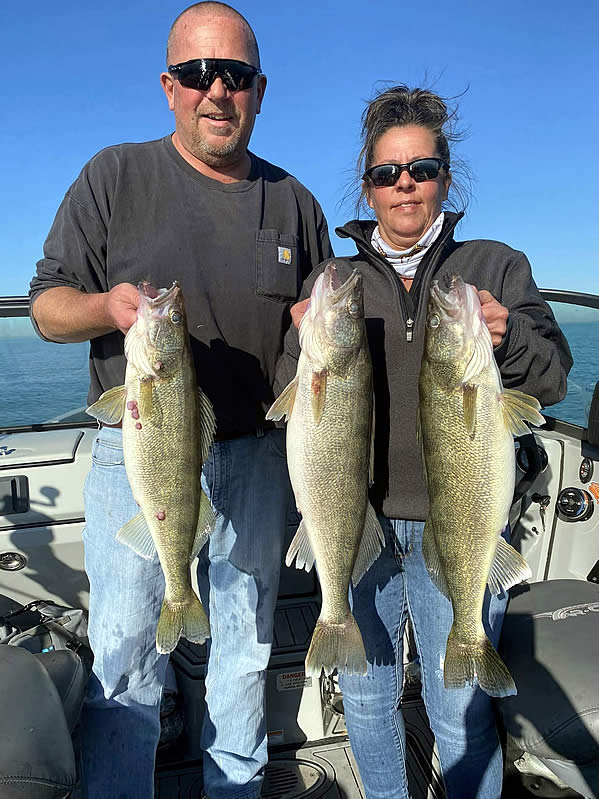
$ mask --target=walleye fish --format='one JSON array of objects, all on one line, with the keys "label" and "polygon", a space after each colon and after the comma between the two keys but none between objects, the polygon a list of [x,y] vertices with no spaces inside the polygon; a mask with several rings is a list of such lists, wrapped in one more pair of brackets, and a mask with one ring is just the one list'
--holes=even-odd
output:
[{"label": "walleye fish", "polygon": [[156,633],[156,646],[159,653],[169,653],[175,648],[181,635],[193,642],[203,643],[210,634],[208,618],[192,587],[190,565],[214,527],[215,517],[211,504],[200,484],[201,467],[208,456],[215,432],[215,417],[210,401],[197,386],[188,333],[183,298],[179,284],[175,281],[170,289],[157,290],[147,283],[140,283],[137,319],[126,335],[125,350],[127,361],[125,384],[108,390],[86,411],[108,425],[122,421],[125,466],[134,497],[141,511],[118,531],[117,538],[146,559],[153,559],[157,552],[165,579],[165,593]]},{"label": "walleye fish", "polygon": [[455,275],[446,294],[435,280],[430,291],[423,358],[419,380],[419,423],[430,503],[423,539],[423,553],[431,578],[452,603],[454,619],[447,643],[444,664],[444,684],[449,689],[477,683],[489,696],[500,697],[517,693],[510,673],[485,634],[481,617],[486,584],[495,595],[532,576],[525,559],[500,536],[507,522],[515,481],[515,452],[513,436],[530,432],[523,420],[539,425],[544,423],[538,400],[517,390],[504,389],[494,356],[491,336],[483,317],[477,290]]},{"label": "walleye fish", "polygon": [[366,674],[367,664],[361,633],[349,607],[348,594],[350,578],[356,584],[380,553],[384,539],[376,514],[368,500],[369,474],[372,470],[373,406],[372,371],[364,321],[362,280],[356,269],[343,285],[332,262],[317,279],[312,290],[309,307],[300,323],[299,336],[301,350],[296,377],[283,391],[268,412],[267,419],[287,418],[287,458],[291,480],[302,521],[287,553],[286,564],[310,570],[316,561],[322,594],[322,607],[306,658],[306,674],[320,676],[322,669],[328,676],[334,669],[351,674]]}]

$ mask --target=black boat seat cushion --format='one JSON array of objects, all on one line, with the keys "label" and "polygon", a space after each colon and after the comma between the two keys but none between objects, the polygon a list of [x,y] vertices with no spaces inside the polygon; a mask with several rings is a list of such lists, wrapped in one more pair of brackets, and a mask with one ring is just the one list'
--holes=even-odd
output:
[{"label": "black boat seat cushion", "polygon": [[52,679],[38,658],[24,648],[0,644],[0,742],[0,798],[5,799],[62,799],[73,789],[76,779],[75,761],[69,728],[65,719],[62,700]]},{"label": "black boat seat cushion", "polygon": [[538,757],[581,764],[599,763],[599,586],[580,580],[554,580],[515,587],[510,593],[511,597],[503,627],[499,650],[516,683],[518,694],[498,701],[498,708],[506,730],[522,749]]},{"label": "black boat seat cushion", "polygon": [[71,650],[56,650],[33,655],[44,667],[54,682],[62,702],[65,716],[69,730],[72,732],[78,721],[83,701],[88,678],[87,672],[80,657]]}]

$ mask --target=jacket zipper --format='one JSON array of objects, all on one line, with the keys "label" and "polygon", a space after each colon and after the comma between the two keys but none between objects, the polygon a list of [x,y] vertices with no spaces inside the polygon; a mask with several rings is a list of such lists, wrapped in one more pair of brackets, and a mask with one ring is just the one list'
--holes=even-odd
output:
[{"label": "jacket zipper", "polygon": [[[397,277],[392,283],[399,303],[403,318],[405,319],[405,339],[407,343],[413,342],[413,332],[417,308],[412,297]],[[430,274],[436,266],[445,244],[451,237],[459,220],[464,216],[462,212],[457,218],[453,224],[433,245],[435,248],[433,256],[427,265],[426,270],[426,275]],[[364,247],[366,260],[372,257],[373,252],[383,265],[388,275],[388,270],[395,271],[390,266],[384,257],[370,247]],[[353,239],[358,246],[358,250],[361,250],[357,240]],[[408,305],[411,306],[408,310]]]}]

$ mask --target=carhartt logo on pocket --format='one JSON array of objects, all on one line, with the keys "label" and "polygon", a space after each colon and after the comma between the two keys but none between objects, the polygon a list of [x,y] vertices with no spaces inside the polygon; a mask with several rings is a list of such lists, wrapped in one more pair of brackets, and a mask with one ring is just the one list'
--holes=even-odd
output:
[{"label": "carhartt logo on pocket", "polygon": [[278,247],[278,263],[291,264],[292,258],[291,249],[284,247]]}]

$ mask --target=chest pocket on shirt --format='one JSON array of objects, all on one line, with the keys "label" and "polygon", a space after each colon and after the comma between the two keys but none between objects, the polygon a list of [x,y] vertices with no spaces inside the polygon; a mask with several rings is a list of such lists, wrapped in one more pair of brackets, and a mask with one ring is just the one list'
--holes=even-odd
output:
[{"label": "chest pocket on shirt", "polygon": [[299,291],[298,279],[299,269],[298,259],[299,257],[298,236],[291,234],[281,234],[275,229],[263,229],[256,232],[256,293],[269,299],[280,302],[294,301]]}]

